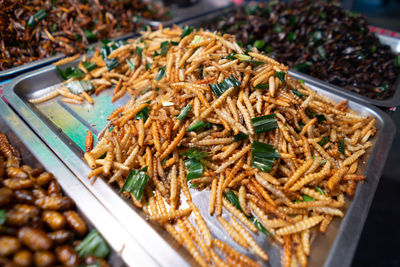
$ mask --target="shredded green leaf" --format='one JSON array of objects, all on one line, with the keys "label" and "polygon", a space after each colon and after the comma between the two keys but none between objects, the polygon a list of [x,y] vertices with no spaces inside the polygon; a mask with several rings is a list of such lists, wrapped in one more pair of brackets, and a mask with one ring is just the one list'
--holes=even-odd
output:
[{"label": "shredded green leaf", "polygon": [[276,159],[280,158],[280,155],[278,151],[271,145],[256,141],[254,141],[251,148],[252,154],[252,161],[251,166],[260,170],[266,172],[270,171],[275,160]]},{"label": "shredded green leaf", "polygon": [[343,138],[339,141],[338,146],[338,148],[340,152],[344,155],[345,154],[344,147],[344,138]]},{"label": "shredded green leaf", "polygon": [[320,161],[320,165],[324,164],[328,161],[325,159],[324,159]]},{"label": "shredded green leaf", "polygon": [[197,131],[203,130],[202,129],[210,127],[210,123],[209,122],[205,122],[201,120],[195,124],[187,129],[186,128],[186,132],[194,131],[198,132]]},{"label": "shredded green leaf", "polygon": [[286,73],[282,71],[277,71],[274,76],[277,77],[278,77],[278,79],[282,82],[286,81],[285,80],[285,75]]},{"label": "shredded green leaf", "polygon": [[240,61],[249,63],[257,65],[261,65],[265,64],[264,62],[260,61],[252,60],[254,59],[250,56],[245,54],[235,54],[234,57],[235,58],[239,59]]},{"label": "shredded green leaf", "polygon": [[190,186],[190,188],[198,188],[200,184],[198,183],[191,183]]},{"label": "shredded green leaf", "polygon": [[136,53],[138,54],[139,58],[142,58],[143,48],[139,47],[136,47]]},{"label": "shredded green leaf", "polygon": [[231,76],[220,83],[218,84],[211,84],[209,85],[211,89],[217,97],[219,97],[227,90],[232,87],[236,87],[240,85],[242,83],[239,81],[231,74]]},{"label": "shredded green leaf", "polygon": [[92,255],[100,258],[104,258],[110,253],[110,249],[105,241],[101,236],[98,231],[94,229],[88,234],[85,238],[75,249],[75,250],[78,254],[80,258],[85,258],[88,256]]},{"label": "shredded green leaf", "polygon": [[314,187],[316,191],[323,195],[325,195],[325,193],[320,187],[316,186]]},{"label": "shredded green leaf", "polygon": [[165,73],[166,66],[164,65],[163,67],[159,68],[157,75],[155,79],[157,81],[159,81],[164,77]]},{"label": "shredded green leaf", "polygon": [[122,188],[121,187],[121,192],[129,192],[133,194],[135,196],[136,200],[141,201],[142,195],[145,187],[149,179],[149,177],[147,174],[147,166],[145,169],[139,170],[137,169],[131,170]]},{"label": "shredded green leaf", "polygon": [[195,44],[199,43],[203,41],[203,37],[198,35],[194,36],[194,37],[191,43],[189,44]]},{"label": "shredded green leaf", "polygon": [[136,68],[136,64],[133,59],[129,58],[131,59],[127,59],[126,62],[128,65],[130,70],[134,70]]},{"label": "shredded green leaf", "polygon": [[264,48],[265,44],[265,42],[261,40],[256,40],[253,45],[255,47],[259,50],[262,50]]},{"label": "shredded green leaf", "polygon": [[145,122],[146,122],[149,116],[150,111],[149,108],[150,107],[145,106],[147,107],[145,107],[139,112],[137,114],[135,118],[136,118],[136,120],[142,119],[144,123]]},{"label": "shredded green leaf", "polygon": [[259,231],[266,235],[269,235],[269,232],[268,231],[263,225],[256,217],[252,216],[249,219],[256,227]]},{"label": "shredded green leaf", "polygon": [[301,98],[304,96],[303,94],[296,89],[297,90],[292,90],[292,93]]},{"label": "shredded green leaf", "polygon": [[269,89],[269,84],[265,83],[261,83],[259,84],[258,84],[253,88],[258,89]]},{"label": "shredded green leaf", "polygon": [[184,152],[180,153],[180,155],[185,156],[190,159],[194,159],[199,160],[201,159],[209,156],[209,154],[205,152],[201,151],[196,148],[193,147]]},{"label": "shredded green leaf", "polygon": [[4,209],[0,209],[0,225],[4,224],[6,220],[6,210]]},{"label": "shredded green leaf", "polygon": [[237,142],[243,140],[247,140],[249,137],[250,136],[241,132],[240,132],[236,135],[234,135],[234,142]]},{"label": "shredded green leaf", "polygon": [[186,175],[187,181],[189,181],[193,179],[201,177],[203,172],[203,166],[199,160],[195,159],[188,159],[184,161],[184,163],[187,169],[187,177]]},{"label": "shredded green leaf", "polygon": [[181,39],[182,39],[193,32],[194,28],[195,27],[191,26],[186,25],[183,30],[181,37]]},{"label": "shredded green leaf", "polygon": [[161,42],[160,46],[160,50],[159,54],[156,50],[154,53],[154,56],[165,56],[167,53],[169,46],[169,41],[164,41],[162,42]]},{"label": "shredded green leaf", "polygon": [[315,201],[315,199],[307,195],[303,194],[302,196],[304,201],[307,202]]},{"label": "shredded green leaf", "polygon": [[104,60],[106,64],[107,70],[109,70],[109,71],[115,68],[119,65],[119,62],[117,58],[115,58],[109,59],[107,58]]},{"label": "shredded green leaf", "polygon": [[89,92],[93,90],[94,88],[90,81],[82,80],[75,80],[65,84],[65,87],[75,94],[80,94],[83,92]]},{"label": "shredded green leaf", "polygon": [[36,23],[47,17],[47,13],[44,9],[40,9],[35,15],[30,16],[27,22],[27,26],[30,27],[32,27],[36,25]]},{"label": "shredded green leaf", "polygon": [[89,72],[97,68],[97,67],[96,63],[92,62],[91,62],[86,61],[82,62],[83,67]]},{"label": "shredded green leaf", "polygon": [[183,120],[187,115],[188,113],[192,108],[190,104],[188,104],[183,108],[181,109],[180,113],[177,117],[178,120],[183,121]]},{"label": "shredded green leaf", "polygon": [[327,136],[323,136],[322,139],[317,143],[321,146],[323,146],[329,142],[329,140]]},{"label": "shredded green leaf", "polygon": [[276,114],[271,114],[267,115],[253,118],[252,117],[251,122],[254,127],[254,130],[256,134],[270,131],[275,129],[278,127],[276,119]]},{"label": "shredded green leaf", "polygon": [[230,190],[224,194],[225,197],[228,201],[229,202],[242,212],[243,212],[242,208],[240,207],[240,203],[238,198],[235,193],[231,190]]},{"label": "shredded green leaf", "polygon": [[81,78],[85,75],[84,74],[79,68],[73,67],[68,67],[64,70],[63,70],[57,66],[56,65],[56,69],[60,75],[64,80],[67,80],[73,78]]}]

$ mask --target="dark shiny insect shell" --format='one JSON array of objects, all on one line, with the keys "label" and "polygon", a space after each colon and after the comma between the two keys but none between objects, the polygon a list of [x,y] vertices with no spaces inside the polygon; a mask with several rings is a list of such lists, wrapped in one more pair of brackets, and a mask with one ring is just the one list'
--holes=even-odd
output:
[{"label": "dark shiny insect shell", "polygon": [[30,188],[34,186],[34,181],[30,179],[12,178],[8,178],[3,181],[4,185],[11,189],[15,189],[13,190],[20,189],[25,189]]},{"label": "dark shiny insect shell", "polygon": [[43,230],[26,226],[21,228],[18,232],[18,236],[21,242],[30,249],[35,251],[48,250],[52,247],[52,241]]},{"label": "dark shiny insect shell", "polygon": [[53,196],[59,196],[63,195],[61,193],[61,189],[57,182],[54,180],[52,180],[49,185],[48,190],[48,195]]},{"label": "dark shiny insect shell", "polygon": [[52,173],[46,172],[44,172],[40,174],[36,179],[36,183],[40,186],[44,186],[46,185],[54,178]]},{"label": "dark shiny insect shell", "polygon": [[0,207],[2,207],[10,203],[13,195],[13,191],[10,189],[5,187],[1,187],[3,188],[0,188]]},{"label": "dark shiny insect shell", "polygon": [[16,238],[11,236],[2,236],[4,237],[0,237],[0,256],[7,256],[13,254],[19,250],[21,246],[21,245],[20,241]]},{"label": "dark shiny insect shell", "polygon": [[69,226],[76,232],[81,235],[84,235],[87,231],[87,227],[84,221],[77,212],[73,211],[74,210],[70,210],[63,213]]},{"label": "dark shiny insect shell", "polygon": [[28,250],[21,250],[14,254],[13,261],[13,263],[17,265],[17,266],[26,267],[31,266],[32,264],[33,257],[32,253]]},{"label": "dark shiny insect shell", "polygon": [[63,196],[47,196],[39,198],[35,201],[35,205],[43,209],[48,210],[66,210],[71,209],[74,205],[74,203],[72,199],[68,197]]},{"label": "dark shiny insect shell", "polygon": [[36,251],[34,254],[34,262],[37,267],[47,267],[54,266],[56,259],[53,253],[49,251]]},{"label": "dark shiny insect shell", "polygon": [[64,245],[62,246],[56,247],[55,252],[57,260],[64,265],[69,266],[74,266],[78,264],[79,262],[79,258],[75,251],[73,247],[69,245]]},{"label": "dark shiny insect shell", "polygon": [[32,191],[24,189],[20,189],[22,190],[16,190],[13,192],[13,196],[17,202],[21,203],[32,204],[33,204],[35,199],[32,193]]},{"label": "dark shiny insect shell", "polygon": [[59,230],[49,233],[48,235],[51,240],[53,240],[54,244],[59,244],[57,245],[63,244],[67,242],[72,239],[74,235],[71,231],[65,230]]},{"label": "dark shiny insect shell", "polygon": [[59,230],[63,229],[66,223],[66,219],[65,219],[64,215],[56,211],[44,211],[42,214],[42,220],[53,230]]}]

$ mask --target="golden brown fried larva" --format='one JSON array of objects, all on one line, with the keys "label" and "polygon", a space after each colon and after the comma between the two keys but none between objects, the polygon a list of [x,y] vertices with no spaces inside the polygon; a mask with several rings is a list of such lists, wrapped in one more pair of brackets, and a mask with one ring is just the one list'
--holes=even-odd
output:
[{"label": "golden brown fried larva", "polygon": [[79,262],[79,258],[75,251],[73,247],[69,245],[64,245],[55,248],[55,254],[58,261],[64,265],[69,266],[74,266],[78,264]]},{"label": "golden brown fried larva", "polygon": [[81,217],[77,212],[72,210],[68,210],[63,213],[65,217],[65,219],[68,225],[76,232],[80,235],[84,235],[87,231],[87,227],[86,224]]},{"label": "golden brown fried larva", "polygon": [[13,191],[10,189],[5,187],[1,187],[0,190],[0,207],[7,205],[11,200],[13,195]]},{"label": "golden brown fried larva", "polygon": [[20,242],[17,238],[10,236],[3,236],[1,237],[0,238],[0,256],[8,256],[13,254],[18,251],[21,247],[21,243]]},{"label": "golden brown fried larva", "polygon": [[54,231],[62,229],[65,227],[66,221],[65,217],[60,213],[56,211],[43,211],[42,216],[42,220]]},{"label": "golden brown fried larva", "polygon": [[13,263],[17,265],[17,266],[26,267],[30,266],[32,265],[33,257],[32,253],[28,250],[21,250],[14,254],[13,259]]},{"label": "golden brown fried larva", "polygon": [[18,236],[22,243],[26,246],[32,250],[37,251],[50,249],[52,246],[52,241],[43,230],[26,226],[21,228],[20,228],[18,232]]},{"label": "golden brown fried larva", "polygon": [[35,264],[38,267],[47,267],[54,266],[56,259],[53,253],[49,251],[36,251],[33,256]]},{"label": "golden brown fried larva", "polygon": [[71,239],[72,239],[73,235],[74,234],[70,231],[62,229],[63,230],[60,230],[48,233],[48,237],[55,243],[53,244],[61,244],[65,243]]},{"label": "golden brown fried larva", "polygon": [[54,178],[52,173],[46,172],[44,172],[40,174],[36,179],[36,183],[40,186],[45,186]]},{"label": "golden brown fried larva", "polygon": [[17,178],[24,179],[28,178],[28,174],[20,168],[14,167],[7,167],[6,169],[6,173],[9,178]]},{"label": "golden brown fried larva", "polygon": [[64,210],[71,209],[74,205],[74,203],[72,199],[68,197],[64,196],[45,196],[39,198],[35,201],[35,205],[36,205],[41,208],[47,210]]},{"label": "golden brown fried larva", "polygon": [[16,189],[26,189],[30,188],[34,186],[34,181],[30,179],[12,178],[8,178],[3,181],[4,185],[11,189],[15,190]]}]

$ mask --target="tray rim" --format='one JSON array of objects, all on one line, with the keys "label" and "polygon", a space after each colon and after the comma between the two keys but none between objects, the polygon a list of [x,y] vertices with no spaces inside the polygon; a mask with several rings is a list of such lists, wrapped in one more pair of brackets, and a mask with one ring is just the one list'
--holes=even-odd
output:
[{"label": "tray rim", "polygon": [[[394,123],[388,114],[376,107],[362,102],[357,97],[340,92],[328,87],[319,87],[319,81],[311,80],[306,82],[322,91],[326,91],[342,98],[350,100],[350,104],[354,103],[361,106],[378,119],[382,121],[382,127],[379,132],[375,145],[366,165],[367,179],[368,181],[372,180],[371,189],[368,191],[367,202],[363,204],[358,196],[362,185],[358,187],[356,196],[350,204],[350,208],[341,222],[339,230],[332,245],[331,251],[325,261],[324,266],[350,265],[364,224],[378,184],[383,170],[384,164],[388,155],[396,130]],[[52,69],[51,65],[38,70],[25,74],[14,79],[6,86],[3,93],[7,101],[15,108],[17,112],[33,129],[36,134],[44,139],[48,136],[55,136],[54,132],[39,118],[15,92],[13,88],[20,82],[30,77],[43,74]],[[72,151],[68,151],[73,154],[73,160],[68,163],[68,158],[61,159],[76,175],[85,185],[86,176],[90,168],[84,164],[83,160],[76,155]],[[53,143],[46,139],[44,142],[58,155],[64,151],[60,146],[65,148],[67,145],[61,142],[52,147]],[[347,225],[353,218],[352,213],[360,217],[353,224],[356,229],[350,229]],[[346,240],[345,233],[351,233],[352,239],[351,246],[343,245]],[[86,166],[73,169],[70,165],[79,163]],[[152,249],[148,245],[144,245],[145,249]],[[143,238],[137,241],[142,245]],[[109,203],[104,204],[102,200],[103,205],[110,207]],[[355,207],[363,207],[353,211]],[[93,193],[94,188],[88,189]],[[121,201],[123,199],[116,194]],[[373,168],[369,167],[373,164]],[[138,215],[134,210],[134,214]],[[162,239],[160,235],[159,239]]]},{"label": "tray rim", "polygon": [[[154,260],[140,245],[135,239],[127,235],[126,230],[110,212],[102,206],[100,202],[80,181],[67,167],[42,141],[29,127],[4,101],[0,99],[0,118],[10,129],[25,146],[36,160],[48,171],[54,174],[62,188],[74,201],[80,211],[100,233],[105,239],[114,252],[129,266],[139,263],[149,266],[159,266]],[[110,231],[109,227],[110,225],[115,226]],[[84,201],[77,201],[78,198]]]}]

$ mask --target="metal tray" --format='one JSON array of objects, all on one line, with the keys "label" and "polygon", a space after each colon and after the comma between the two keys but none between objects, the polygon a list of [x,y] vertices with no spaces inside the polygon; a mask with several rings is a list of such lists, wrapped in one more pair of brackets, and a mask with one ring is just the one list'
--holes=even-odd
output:
[{"label": "metal tray", "polygon": [[[0,82],[17,76],[24,73],[46,66],[59,60],[65,57],[65,54],[61,53],[56,54],[56,55],[45,58],[21,65],[7,69],[7,70],[0,71]],[[131,38],[135,36],[135,33],[128,33],[123,35],[112,38],[109,39],[115,41],[120,40],[125,40]],[[89,46],[96,46],[100,43],[95,43],[91,45]]]},{"label": "metal tray", "polygon": [[[361,102],[374,105],[381,107],[394,107],[400,105],[400,74],[397,78],[394,85],[394,95],[390,98],[383,100],[377,100],[372,98],[366,97],[338,86],[323,81],[303,73],[298,72],[291,70],[290,73],[300,79],[311,82],[312,81],[318,81],[318,85],[324,88],[330,89],[335,91],[339,91],[348,96],[357,99]],[[232,6],[219,9],[218,12],[213,12],[200,16],[183,21],[181,21],[177,24],[182,25],[191,25],[197,27],[203,27],[208,24],[216,20],[220,17],[224,16],[228,16],[238,7]],[[393,52],[399,54],[400,52],[400,39],[391,37],[384,35],[376,33],[376,35],[382,44],[390,46]]]},{"label": "metal tray", "polygon": [[87,189],[47,147],[17,115],[0,98],[0,131],[6,134],[10,141],[21,153],[24,163],[40,168],[43,168],[54,174],[65,193],[75,201],[77,209],[84,217],[85,221],[89,223],[89,228],[96,228],[108,242],[112,249],[109,259],[111,266],[119,267],[126,266],[126,263],[131,266],[135,264],[146,266],[158,266],[154,261],[133,238],[129,237],[125,230],[118,222],[100,203]]},{"label": "metal tray", "polygon": [[184,7],[173,4],[169,6],[172,18],[173,19],[162,21],[156,20],[152,20],[141,18],[140,21],[147,25],[157,27],[161,25],[166,26],[170,26],[174,24],[182,23],[182,22],[202,16],[209,13],[217,13],[223,10],[227,7],[232,7],[233,5],[231,0],[197,0],[196,3],[186,7]]},{"label": "metal tray", "polygon": [[[8,83],[4,91],[5,98],[19,114],[102,203],[152,256],[162,266],[185,266],[189,264],[194,265],[193,261],[186,251],[181,247],[161,228],[157,225],[146,221],[144,213],[119,196],[116,190],[100,178],[92,186],[87,176],[91,170],[83,160],[83,154],[82,147],[86,130],[91,130],[97,135],[106,124],[105,119],[112,110],[122,104],[124,100],[111,104],[111,98],[112,90],[103,91],[99,96],[94,97],[95,105],[60,105],[60,101],[56,99],[37,105],[33,105],[27,101],[33,96],[38,96],[45,93],[50,87],[55,86],[61,82],[54,67],[49,66],[17,78]],[[336,219],[328,229],[327,234],[318,236],[313,245],[313,251],[310,261],[310,266],[349,266],[351,261],[360,235],[395,133],[395,128],[394,124],[387,114],[373,106],[363,104],[356,98],[328,88],[320,87],[318,82],[312,81],[306,81],[310,87],[338,102],[349,98],[349,106],[363,115],[376,117],[377,134],[373,140],[374,146],[368,150],[369,159],[361,166],[361,170],[367,177],[367,181],[359,186],[355,196],[343,220]],[[271,259],[265,266],[275,266],[280,264],[280,248],[274,245],[264,236],[257,235],[256,239],[259,244],[266,249]],[[204,211],[204,216],[210,227],[213,235],[225,241],[247,255],[252,256],[230,240],[220,227],[215,217],[211,217]],[[197,192],[193,190],[193,199],[196,204],[208,211],[208,191]]]}]

